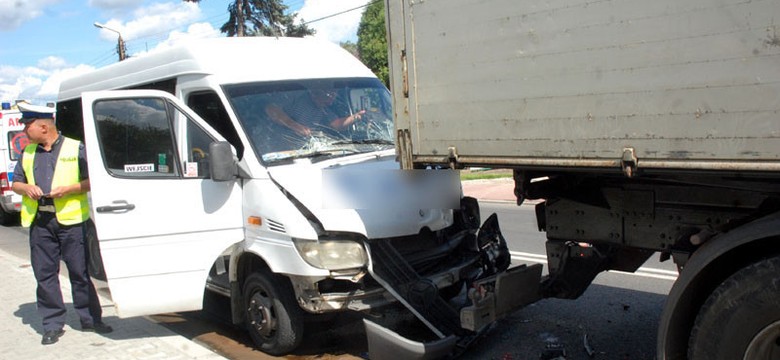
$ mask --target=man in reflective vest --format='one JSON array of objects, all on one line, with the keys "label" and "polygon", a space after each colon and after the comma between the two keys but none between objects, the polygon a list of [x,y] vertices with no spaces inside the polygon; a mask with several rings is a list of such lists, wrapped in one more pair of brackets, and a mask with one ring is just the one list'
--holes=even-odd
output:
[{"label": "man in reflective vest", "polygon": [[84,147],[80,142],[60,135],[55,126],[53,108],[23,104],[18,104],[23,117],[19,121],[25,125],[24,130],[31,143],[25,148],[14,172],[13,191],[23,196],[21,214],[22,227],[30,227],[30,241],[31,263],[37,283],[37,306],[43,322],[42,345],[55,344],[64,333],[66,312],[59,280],[60,261],[64,260],[68,269],[74,308],[80,319],[82,331],[108,333],[114,329],[102,322],[102,312],[97,294],[88,272],[88,255],[85,243],[89,210],[86,193],[90,190]]}]

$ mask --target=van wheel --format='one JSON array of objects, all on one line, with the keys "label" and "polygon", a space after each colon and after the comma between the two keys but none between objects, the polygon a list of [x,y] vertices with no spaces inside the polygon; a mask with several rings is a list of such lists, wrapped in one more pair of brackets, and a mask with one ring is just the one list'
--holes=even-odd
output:
[{"label": "van wheel", "polygon": [[8,212],[1,207],[3,206],[0,206],[0,225],[1,225],[5,226],[10,225],[15,222],[18,218],[18,214],[14,213]]},{"label": "van wheel", "polygon": [[760,261],[741,269],[718,286],[709,297],[696,318],[689,341],[688,358],[692,360],[707,359],[780,359],[780,276],[780,256]]},{"label": "van wheel", "polygon": [[262,351],[271,355],[283,355],[295,349],[300,345],[303,334],[303,316],[302,311],[294,300],[293,291],[288,279],[280,276],[264,272],[251,274],[244,283],[243,291],[246,313],[246,328],[255,345]]}]

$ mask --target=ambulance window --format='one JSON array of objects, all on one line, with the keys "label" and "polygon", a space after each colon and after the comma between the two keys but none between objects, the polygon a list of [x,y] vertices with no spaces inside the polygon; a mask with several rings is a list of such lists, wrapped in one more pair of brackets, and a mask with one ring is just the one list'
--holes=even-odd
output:
[{"label": "ambulance window", "polygon": [[15,161],[19,159],[23,150],[29,142],[29,140],[23,130],[17,131],[8,131],[8,139],[10,160]]},{"label": "ambulance window", "polygon": [[96,101],[92,107],[104,164],[110,174],[120,177],[145,178],[178,177],[180,173],[173,138],[171,122],[177,110],[159,98],[136,98],[132,99],[115,99]]}]

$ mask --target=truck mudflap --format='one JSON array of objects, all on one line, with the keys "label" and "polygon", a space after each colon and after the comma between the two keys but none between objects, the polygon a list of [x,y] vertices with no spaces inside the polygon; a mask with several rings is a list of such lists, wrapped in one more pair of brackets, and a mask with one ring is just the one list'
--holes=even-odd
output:
[{"label": "truck mudflap", "polygon": [[421,277],[395,249],[392,245],[386,242],[373,243],[369,246],[370,266],[369,271],[376,280],[434,334],[436,339],[423,342],[412,340],[369,320],[364,320],[369,347],[370,359],[398,358],[411,359],[431,359],[455,355],[464,350],[477,338],[488,330],[495,321],[524,306],[540,299],[541,264],[523,265],[508,269],[510,255],[504,239],[500,232],[497,219],[494,213],[482,226],[476,239],[476,244],[479,251],[475,265],[482,269],[481,275],[468,279],[467,298],[457,310],[455,303],[444,300],[433,283]]}]

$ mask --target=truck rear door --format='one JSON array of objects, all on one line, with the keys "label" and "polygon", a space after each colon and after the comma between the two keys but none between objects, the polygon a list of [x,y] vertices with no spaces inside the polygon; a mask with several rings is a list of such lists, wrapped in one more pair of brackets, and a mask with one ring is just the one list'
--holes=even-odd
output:
[{"label": "truck rear door", "polygon": [[176,98],[167,93],[153,90],[123,91],[84,92],[82,99],[85,141],[91,185],[91,207],[109,290],[120,317],[200,309],[208,273],[217,258],[232,245],[242,241],[241,189],[238,181],[216,182],[210,179],[208,172],[208,144],[223,139],[200,118]]}]

